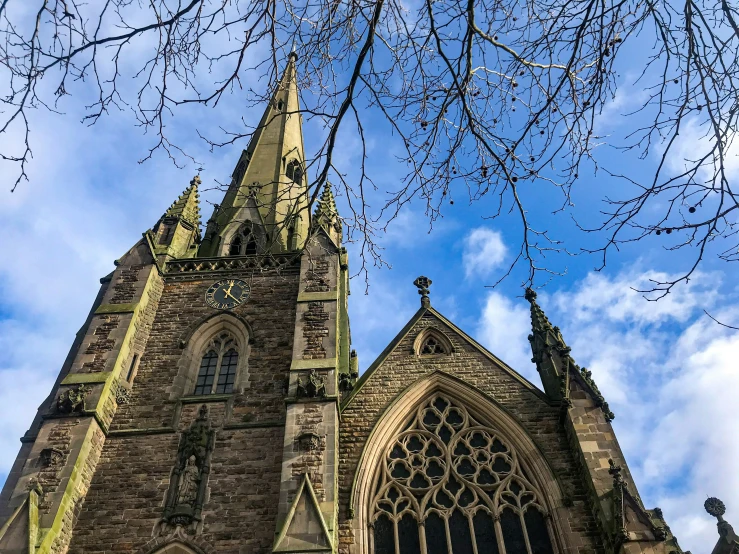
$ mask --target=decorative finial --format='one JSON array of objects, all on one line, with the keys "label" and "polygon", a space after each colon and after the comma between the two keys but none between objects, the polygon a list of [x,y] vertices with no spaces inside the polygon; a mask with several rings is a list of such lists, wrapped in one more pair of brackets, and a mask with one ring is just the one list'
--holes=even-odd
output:
[{"label": "decorative finial", "polygon": [[530,302],[534,302],[537,298],[537,294],[531,287],[527,287],[526,291],[524,296],[526,300]]},{"label": "decorative finial", "polygon": [[191,186],[200,185],[202,181],[198,173],[190,182],[190,184]]},{"label": "decorative finial", "polygon": [[421,295],[421,303],[422,307],[427,308],[430,306],[430,300],[428,296],[429,292],[429,288],[432,283],[432,280],[424,276],[420,276],[414,280],[414,285],[419,289],[417,293]]},{"label": "decorative finial", "polygon": [[291,51],[289,54],[288,59],[290,60],[297,61],[298,59],[298,55],[296,51],[296,42],[297,41],[293,40]]},{"label": "decorative finial", "polygon": [[724,503],[719,499],[714,497],[710,497],[704,502],[704,507],[707,513],[718,519],[719,522],[723,522],[723,516],[726,510]]}]

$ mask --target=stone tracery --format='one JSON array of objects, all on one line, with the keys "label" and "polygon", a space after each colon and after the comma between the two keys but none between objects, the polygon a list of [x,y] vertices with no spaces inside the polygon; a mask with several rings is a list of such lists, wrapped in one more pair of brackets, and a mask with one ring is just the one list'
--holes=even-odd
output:
[{"label": "stone tracery", "polygon": [[411,553],[434,554],[449,553],[450,547],[454,554],[490,553],[509,554],[549,554],[553,552],[546,510],[541,494],[527,477],[515,451],[508,447],[496,431],[474,419],[465,408],[440,394],[436,394],[418,408],[413,420],[388,448],[372,505],[370,522],[375,554]]}]

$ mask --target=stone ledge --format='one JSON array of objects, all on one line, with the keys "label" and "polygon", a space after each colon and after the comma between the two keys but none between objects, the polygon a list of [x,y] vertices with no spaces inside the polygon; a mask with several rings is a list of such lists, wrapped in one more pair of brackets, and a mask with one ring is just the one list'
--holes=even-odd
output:
[{"label": "stone ledge", "polygon": [[201,403],[218,402],[227,401],[233,397],[235,393],[228,393],[226,394],[219,394],[197,395],[190,395],[181,397],[179,400],[182,404],[190,404]]},{"label": "stone ledge", "polygon": [[328,301],[338,301],[338,289],[324,292],[299,292],[297,301],[300,302]]},{"label": "stone ledge", "polygon": [[339,396],[328,395],[327,396],[321,397],[309,398],[305,397],[297,398],[285,398],[285,404],[288,405],[294,404],[317,403],[339,403]]},{"label": "stone ledge", "polygon": [[87,383],[106,383],[112,374],[112,372],[108,371],[107,372],[85,373],[79,373],[69,374],[62,380],[61,385],[67,385]]},{"label": "stone ledge", "polygon": [[107,435],[109,437],[119,437],[143,435],[172,434],[176,432],[174,428],[164,427],[166,428],[154,428],[132,429],[126,429],[109,431]]},{"label": "stone ledge", "polygon": [[285,422],[283,419],[279,421],[249,422],[236,422],[223,425],[223,430],[247,429],[260,428],[265,428],[280,427],[284,426]]},{"label": "stone ledge", "polygon": [[315,359],[293,360],[291,364],[291,370],[307,370],[311,369],[334,370],[337,368],[337,358],[325,358],[323,359]]},{"label": "stone ledge", "polygon": [[128,303],[126,304],[104,304],[99,306],[95,311],[95,315],[113,314],[134,313],[139,303]]}]

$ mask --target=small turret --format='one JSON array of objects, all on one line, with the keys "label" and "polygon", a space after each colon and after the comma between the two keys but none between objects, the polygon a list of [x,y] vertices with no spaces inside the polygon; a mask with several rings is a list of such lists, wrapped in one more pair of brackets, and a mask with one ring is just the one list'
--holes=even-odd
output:
[{"label": "small turret", "polygon": [[190,184],[158,221],[151,233],[151,239],[157,257],[174,258],[184,258],[194,256],[195,250],[201,239],[200,230],[200,215],[198,185],[202,182],[198,174],[190,182]]},{"label": "small turret", "polygon": [[561,379],[564,375],[563,360],[569,353],[569,349],[566,345],[558,327],[552,326],[545,314],[536,301],[537,293],[528,287],[524,295],[530,304],[532,332],[528,337],[533,355],[532,361],[536,366],[542,380],[545,392],[554,399],[562,399]]},{"label": "small turret", "polygon": [[342,228],[331,185],[328,181],[325,185],[321,195],[317,202],[312,222],[313,229],[323,228],[335,244],[340,245],[342,238]]},{"label": "small turret", "polygon": [[532,332],[528,337],[532,351],[532,362],[536,364],[545,391],[552,399],[562,401],[565,407],[570,407],[570,381],[575,380],[579,388],[585,391],[602,410],[607,421],[613,420],[615,416],[592,378],[592,372],[584,367],[579,367],[570,355],[571,350],[566,344],[559,328],[551,324],[544,312],[536,301],[537,295],[533,289],[527,288],[524,297],[529,300],[532,326]]}]

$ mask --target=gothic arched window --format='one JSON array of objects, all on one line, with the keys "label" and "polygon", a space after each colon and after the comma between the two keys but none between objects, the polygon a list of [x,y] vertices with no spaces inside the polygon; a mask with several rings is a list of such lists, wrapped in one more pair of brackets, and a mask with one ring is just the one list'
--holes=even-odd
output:
[{"label": "gothic arched window", "polygon": [[228,252],[228,256],[253,255],[257,254],[259,249],[257,240],[252,223],[248,220],[232,237],[229,244]]},{"label": "gothic arched window", "polygon": [[286,171],[286,176],[293,182],[297,184],[302,184],[302,180],[303,172],[301,165],[297,160],[292,160],[288,165]]},{"label": "gothic arched window", "polygon": [[474,419],[465,408],[438,393],[419,407],[412,422],[397,437],[386,451],[370,512],[370,534],[375,554],[553,554],[550,525],[542,497],[528,477],[516,454],[495,431]]},{"label": "gothic arched window", "polygon": [[193,395],[222,394],[232,393],[237,373],[239,355],[236,342],[229,333],[224,332],[215,337],[207,346],[199,367]]}]

